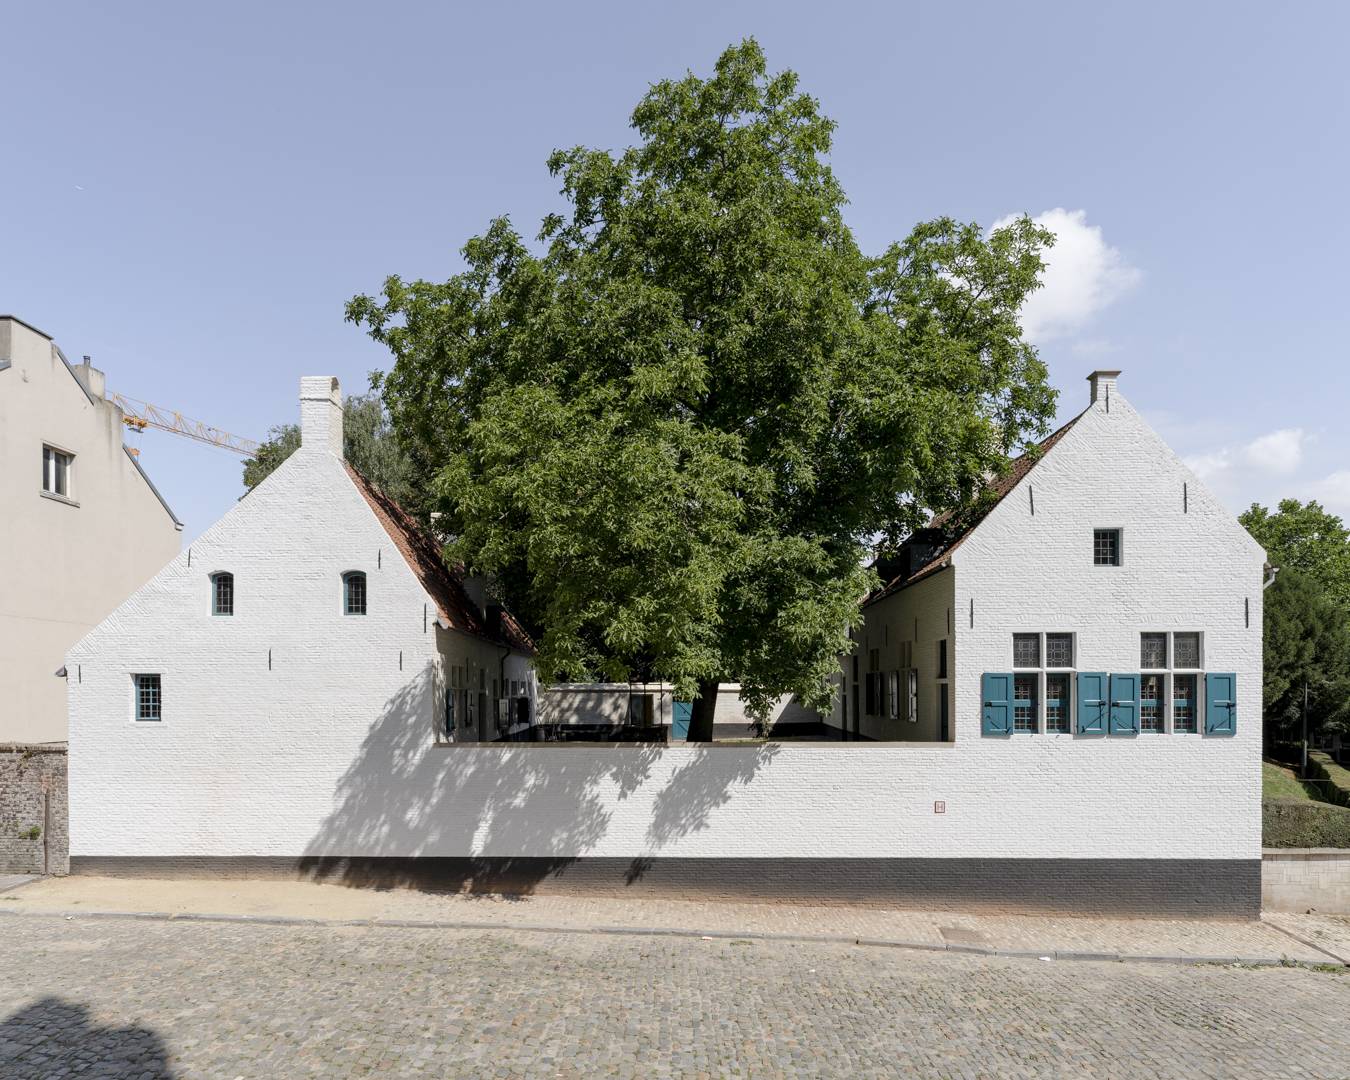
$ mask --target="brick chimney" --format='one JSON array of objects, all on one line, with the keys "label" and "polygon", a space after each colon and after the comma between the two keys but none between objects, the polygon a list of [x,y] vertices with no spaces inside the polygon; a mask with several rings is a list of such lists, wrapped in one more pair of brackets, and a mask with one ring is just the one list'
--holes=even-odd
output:
[{"label": "brick chimney", "polygon": [[341,458],[344,453],[343,420],[342,402],[338,378],[331,376],[304,376],[300,382],[301,448],[307,451],[327,451]]},{"label": "brick chimney", "polygon": [[1102,401],[1109,412],[1111,398],[1116,393],[1118,377],[1122,373],[1118,370],[1098,370],[1091,373],[1087,378],[1090,384],[1090,403],[1094,405]]}]

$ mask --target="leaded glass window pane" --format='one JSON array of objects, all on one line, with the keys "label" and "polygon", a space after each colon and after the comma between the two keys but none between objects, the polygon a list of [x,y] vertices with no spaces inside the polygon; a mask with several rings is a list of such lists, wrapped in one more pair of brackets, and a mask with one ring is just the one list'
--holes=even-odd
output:
[{"label": "leaded glass window pane", "polygon": [[1073,667],[1073,639],[1071,634],[1065,633],[1048,633],[1046,637],[1046,667]]},{"label": "leaded glass window pane", "polygon": [[1068,733],[1070,729],[1070,677],[1066,674],[1052,674],[1046,676],[1046,731],[1054,733]]},{"label": "leaded glass window pane", "polygon": [[1140,701],[1140,732],[1161,732],[1163,728],[1162,717],[1163,679],[1161,675],[1145,675],[1141,678]]},{"label": "leaded glass window pane", "polygon": [[1196,696],[1197,676],[1193,675],[1174,675],[1173,680],[1173,730],[1177,732],[1197,732]]},{"label": "leaded glass window pane", "polygon": [[1141,667],[1145,669],[1163,669],[1167,667],[1166,647],[1167,637],[1166,633],[1141,633]]},{"label": "leaded glass window pane", "polygon": [[1178,632],[1173,635],[1174,659],[1174,667],[1181,668],[1200,668],[1200,634],[1196,632]]},{"label": "leaded glass window pane", "polygon": [[1014,730],[1020,732],[1036,732],[1036,689],[1037,675],[1019,675],[1014,677],[1014,691],[1013,710]]},{"label": "leaded glass window pane", "polygon": [[1039,634],[1013,634],[1013,663],[1015,667],[1040,667],[1040,658]]}]

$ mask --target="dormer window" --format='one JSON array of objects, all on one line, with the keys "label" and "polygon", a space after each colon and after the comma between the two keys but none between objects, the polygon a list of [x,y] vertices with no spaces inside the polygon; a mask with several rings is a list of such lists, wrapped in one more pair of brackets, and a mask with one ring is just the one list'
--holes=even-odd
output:
[{"label": "dormer window", "polygon": [[366,576],[364,572],[356,571],[351,571],[343,574],[344,615],[366,615],[367,609]]},{"label": "dormer window", "polygon": [[218,616],[231,616],[235,613],[233,609],[234,591],[234,582],[232,573],[226,572],[219,572],[211,575],[212,597],[212,614]]}]

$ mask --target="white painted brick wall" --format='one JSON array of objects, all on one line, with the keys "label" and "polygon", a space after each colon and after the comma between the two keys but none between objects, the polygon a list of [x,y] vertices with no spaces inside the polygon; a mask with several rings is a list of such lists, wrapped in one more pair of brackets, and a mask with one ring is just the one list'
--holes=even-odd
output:
[{"label": "white painted brick wall", "polygon": [[[352,855],[1259,858],[1260,552],[1115,394],[1110,416],[1090,414],[1032,475],[1038,490],[1034,520],[1017,491],[958,552],[954,589],[955,742],[950,745],[803,744],[761,747],[489,745],[434,746],[435,635],[423,634],[421,590],[331,454],[298,454],[192,546],[191,569],[182,555],[70,654],[72,855]],[[1135,671],[1140,627],[1203,629],[1211,666],[1239,672],[1239,734],[1231,740],[1176,736],[1099,740],[1047,736],[994,741],[980,736],[979,674],[1009,668],[1010,633],[1022,627],[1079,631],[1084,665]],[[130,671],[163,672],[165,720],[158,725],[132,722]],[[1126,566],[1108,572],[1090,566],[1090,528],[1097,523],[1126,527]],[[370,615],[361,620],[340,615],[339,574],[351,568],[370,574]],[[236,617],[209,616],[207,573],[224,568],[236,573]],[[1190,515],[1179,515],[1182,478],[1191,481]],[[970,596],[976,597],[976,631],[963,622]],[[1251,597],[1251,627],[1243,626],[1242,597]]]}]

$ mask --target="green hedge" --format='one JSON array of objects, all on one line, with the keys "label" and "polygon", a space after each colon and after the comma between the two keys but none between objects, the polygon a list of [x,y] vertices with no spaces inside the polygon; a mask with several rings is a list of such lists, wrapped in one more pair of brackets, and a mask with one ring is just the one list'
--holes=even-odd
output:
[{"label": "green hedge", "polygon": [[1328,753],[1318,751],[1309,751],[1306,779],[1314,782],[1314,786],[1323,800],[1344,807],[1350,807],[1350,771],[1337,764]]},{"label": "green hedge", "polygon": [[1273,848],[1350,848],[1350,808],[1312,801],[1292,799],[1272,799],[1263,801],[1263,846]]}]

